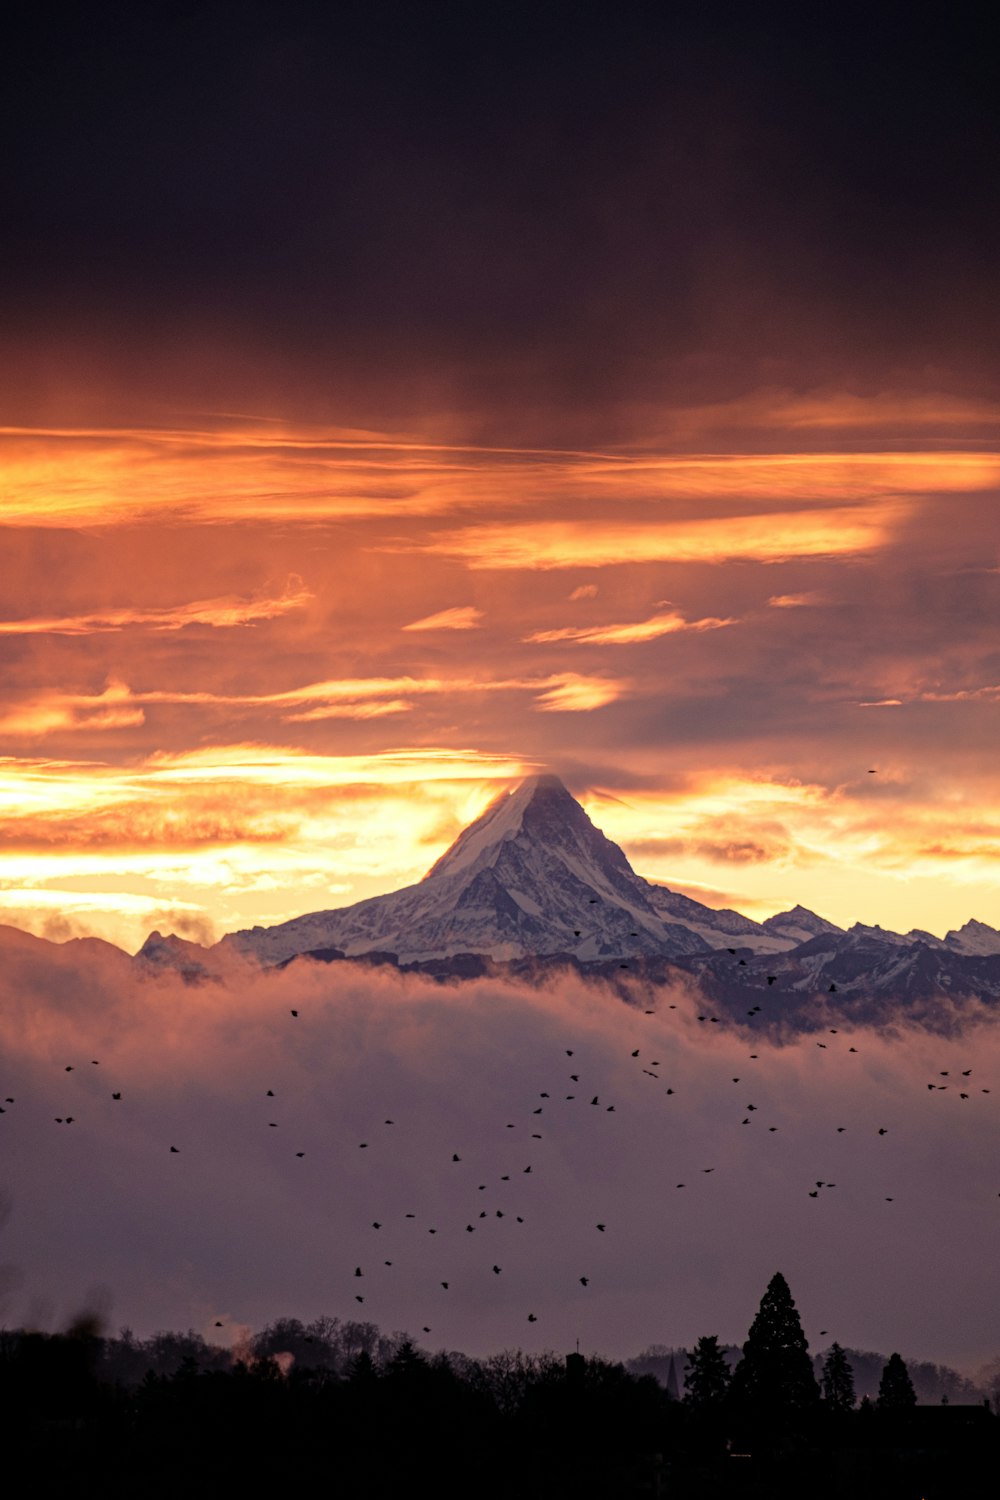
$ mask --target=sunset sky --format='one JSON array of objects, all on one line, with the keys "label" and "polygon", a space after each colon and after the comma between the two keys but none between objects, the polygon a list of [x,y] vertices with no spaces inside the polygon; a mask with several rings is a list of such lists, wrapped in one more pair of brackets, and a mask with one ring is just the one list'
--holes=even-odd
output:
[{"label": "sunset sky", "polygon": [[760,918],[800,902],[834,920],[945,932],[971,916],[1000,927],[1000,484],[995,111],[980,21],[902,7],[396,5],[87,6],[70,15],[17,6],[0,91],[7,150],[0,171],[0,921],[57,939],[95,933],[134,951],[153,927],[200,939],[357,900],[417,880],[498,790],[540,768],[557,772],[643,876]]}]

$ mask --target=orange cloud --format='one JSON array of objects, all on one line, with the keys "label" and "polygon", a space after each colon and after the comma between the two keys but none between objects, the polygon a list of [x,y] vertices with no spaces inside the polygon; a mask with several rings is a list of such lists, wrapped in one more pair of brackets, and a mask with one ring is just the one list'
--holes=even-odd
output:
[{"label": "orange cloud", "polygon": [[156,631],[177,631],[193,625],[206,625],[216,628],[238,627],[276,618],[306,605],[314,596],[298,582],[281,596],[248,599],[226,596],[160,608],[122,607],[82,614],[39,616],[10,620],[0,620],[0,635],[26,635],[39,634],[84,635],[117,632],[129,627],[147,627]]},{"label": "orange cloud", "polygon": [[414,632],[443,629],[450,630],[464,630],[478,628],[483,617],[483,611],[471,606],[448,608],[401,627],[404,631]]},{"label": "orange cloud", "polygon": [[99,762],[0,758],[0,907],[5,919],[44,934],[58,915],[71,917],[77,932],[92,932],[129,948],[138,947],[152,926],[176,926],[180,915],[220,932],[357,900],[419,879],[466,822],[477,816],[497,789],[539,768],[534,761],[462,748],[402,748],[369,755],[325,755],[260,744],[241,744],[172,754],[158,753],[125,767]]},{"label": "orange cloud", "polygon": [[200,523],[320,521],[333,518],[414,518],[496,510],[498,503],[515,510],[588,498],[620,508],[623,500],[648,501],[707,498],[831,503],[904,494],[963,493],[989,489],[1000,483],[1000,458],[991,452],[881,452],[682,455],[449,445],[390,435],[268,430],[36,429],[0,427],[0,457],[5,473],[4,523],[8,525],[109,527],[159,519]]},{"label": "orange cloud", "polygon": [[787,594],[771,596],[766,602],[767,607],[785,609],[814,606],[826,602],[825,596],[818,592],[814,591],[794,594]]},{"label": "orange cloud", "polygon": [[524,638],[528,642],[552,642],[564,640],[593,644],[628,644],[655,639],[668,634],[689,631],[698,632],[717,629],[736,623],[734,618],[723,619],[712,617],[689,621],[676,612],[654,616],[644,621],[627,624],[589,627],[564,627],[559,629],[536,632]]},{"label": "orange cloud", "polygon": [[0,717],[0,729],[9,734],[35,738],[70,729],[111,729],[143,724],[145,707],[158,705],[222,708],[230,714],[238,710],[279,709],[284,722],[299,723],[332,718],[372,718],[411,711],[410,697],[436,695],[474,695],[515,692],[533,692],[540,710],[583,711],[609,703],[626,692],[626,679],[580,678],[570,672],[544,676],[503,679],[458,678],[363,678],[324,681],[281,692],[229,694],[215,692],[160,689],[133,692],[126,684],[112,680],[100,695],[45,692],[29,698]]},{"label": "orange cloud", "polygon": [[632,517],[626,525],[619,520],[518,522],[472,526],[439,534],[420,549],[462,559],[473,569],[557,569],[582,566],[595,567],[642,562],[686,562],[717,563],[737,559],[771,563],[797,558],[848,556],[873,552],[887,545],[894,527],[906,514],[900,504],[884,504],[861,511],[849,507],[654,523]]},{"label": "orange cloud", "polygon": [[100,695],[43,694],[28,700],[10,710],[0,718],[0,729],[11,735],[34,738],[71,730],[103,731],[141,726],[145,721],[145,714],[125,684],[111,680]]},{"label": "orange cloud", "polygon": [[940,392],[918,393],[888,389],[873,396],[859,396],[847,391],[821,390],[805,393],[765,388],[730,401],[675,408],[649,416],[666,440],[695,444],[713,433],[743,434],[881,430],[893,434],[909,431],[919,442],[927,434],[956,430],[965,442],[972,433],[995,434],[1000,423],[1000,408],[991,401],[957,397]]}]

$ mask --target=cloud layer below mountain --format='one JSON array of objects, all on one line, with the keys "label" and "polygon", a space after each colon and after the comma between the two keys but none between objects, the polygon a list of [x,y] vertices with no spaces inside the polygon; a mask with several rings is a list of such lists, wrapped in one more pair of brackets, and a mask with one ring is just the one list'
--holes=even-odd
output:
[{"label": "cloud layer below mountain", "polygon": [[486,981],[445,988],[397,973],[299,962],[282,972],[261,973],[230,957],[217,979],[188,986],[171,973],[139,979],[124,956],[94,943],[47,944],[7,929],[3,935],[2,1049],[4,1190],[12,1209],[1,1243],[8,1322],[59,1320],[103,1287],[114,1323],[153,1327],[259,1324],[280,1313],[357,1315],[474,1353],[516,1344],[628,1354],[651,1342],[682,1343],[710,1331],[740,1342],[772,1271],[787,1274],[814,1348],[832,1339],[975,1367],[1000,1347],[994,1292],[1000,1185],[992,1156],[1000,1094],[1000,1032],[980,1017],[949,1041],[913,1029],[800,1038],[784,1047],[697,1019],[693,996],[677,990],[630,1008],[602,988],[561,980],[538,989]]}]

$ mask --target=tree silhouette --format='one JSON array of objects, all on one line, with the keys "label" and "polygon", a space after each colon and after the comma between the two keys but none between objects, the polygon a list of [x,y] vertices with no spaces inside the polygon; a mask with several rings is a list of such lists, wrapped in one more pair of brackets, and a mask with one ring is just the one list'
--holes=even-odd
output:
[{"label": "tree silhouette", "polygon": [[899,1354],[894,1352],[890,1356],[882,1371],[876,1405],[881,1409],[894,1410],[905,1410],[916,1406],[916,1395],[905,1364]]},{"label": "tree silhouette", "polygon": [[701,1410],[721,1407],[730,1385],[730,1370],[724,1354],[720,1348],[717,1335],[701,1337],[690,1354],[685,1370],[685,1402],[692,1407]]},{"label": "tree silhouette", "polygon": [[829,1408],[836,1411],[847,1411],[853,1408],[855,1401],[855,1394],[853,1370],[844,1351],[836,1341],[831,1347],[824,1363],[822,1374],[822,1392],[824,1401]]},{"label": "tree silhouette", "polygon": [[817,1402],[819,1392],[800,1319],[787,1283],[781,1273],[775,1273],[767,1287],[743,1348],[743,1357],[735,1369],[730,1392],[739,1404],[772,1410],[808,1408]]}]

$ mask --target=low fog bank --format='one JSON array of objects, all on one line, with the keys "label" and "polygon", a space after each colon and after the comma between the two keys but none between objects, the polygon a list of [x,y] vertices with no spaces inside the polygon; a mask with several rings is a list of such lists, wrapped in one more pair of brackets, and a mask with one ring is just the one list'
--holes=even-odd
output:
[{"label": "low fog bank", "polygon": [[739,1345],[774,1270],[789,1278],[812,1348],[906,1349],[914,1360],[946,1361],[971,1375],[1000,1349],[1000,1309],[994,1295],[1000,1179],[994,1160],[1000,1081],[1000,1033],[986,1016],[965,1014],[947,1037],[899,1022],[891,1032],[837,1027],[775,1044],[733,1022],[703,1023],[689,991],[660,989],[649,1007],[564,975],[539,985],[480,979],[452,987],[392,970],[297,962],[277,973],[232,960],[223,974],[194,985],[169,972],[139,977],[126,957],[99,944],[51,945],[5,933],[0,944],[0,1184],[10,1211],[0,1239],[0,1315],[7,1324],[56,1328],[96,1297],[108,1326],[131,1326],[140,1340],[163,1328],[187,1328],[227,1347],[288,1311],[307,1323],[325,1314],[410,1332],[426,1346],[485,1356],[499,1349],[587,1349],[619,1360],[653,1344],[686,1348],[706,1332]]}]

